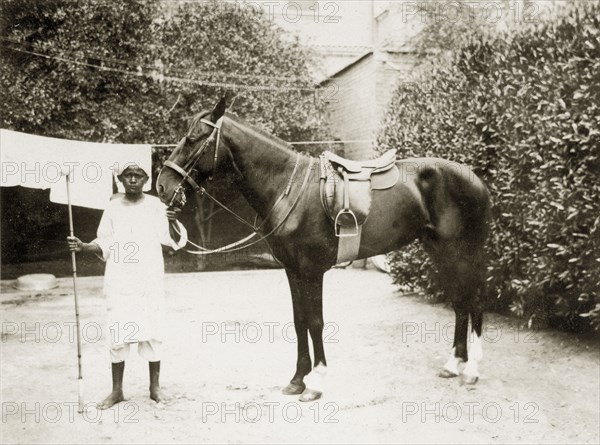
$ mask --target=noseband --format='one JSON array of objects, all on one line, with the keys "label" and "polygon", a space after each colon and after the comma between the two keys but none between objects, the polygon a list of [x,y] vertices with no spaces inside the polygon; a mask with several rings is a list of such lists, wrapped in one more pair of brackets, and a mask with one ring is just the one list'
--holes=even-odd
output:
[{"label": "noseband", "polygon": [[[177,172],[182,178],[175,190],[168,207],[173,207],[177,202],[183,207],[186,202],[185,192],[182,184],[187,181],[197,193],[202,194],[204,190],[191,176],[196,164],[199,160],[203,153],[212,141],[216,139],[214,152],[213,167],[209,180],[212,180],[216,172],[218,156],[218,149],[220,141],[222,120],[221,118],[214,123],[206,119],[200,119],[201,122],[213,127],[213,131],[207,139],[188,159],[182,167],[169,160],[164,162],[164,166],[168,167]],[[187,135],[182,141],[184,145],[187,141]]]}]

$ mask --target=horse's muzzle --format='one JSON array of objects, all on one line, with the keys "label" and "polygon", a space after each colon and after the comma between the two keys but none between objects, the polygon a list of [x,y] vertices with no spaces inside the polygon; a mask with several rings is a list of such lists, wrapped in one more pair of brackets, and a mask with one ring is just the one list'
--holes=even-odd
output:
[{"label": "horse's muzzle", "polygon": [[185,205],[187,201],[184,188],[181,184],[175,190],[173,194],[172,198],[168,206],[168,208],[177,208],[182,209]]}]

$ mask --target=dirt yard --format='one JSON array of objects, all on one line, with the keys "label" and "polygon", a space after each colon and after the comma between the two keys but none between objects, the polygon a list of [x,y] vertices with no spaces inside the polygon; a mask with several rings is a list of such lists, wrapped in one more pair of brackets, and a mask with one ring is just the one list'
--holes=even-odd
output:
[{"label": "dirt yard", "polygon": [[463,385],[460,379],[443,380],[436,376],[450,351],[454,316],[447,307],[426,305],[415,297],[400,294],[386,274],[374,270],[336,269],[326,274],[324,311],[326,319],[325,336],[328,363],[327,390],[320,401],[301,404],[296,397],[279,393],[293,375],[296,357],[290,295],[283,270],[167,274],[169,332],[161,377],[162,387],[172,400],[159,406],[148,398],[148,368],[133,347],[125,369],[125,394],[128,400],[107,411],[97,411],[94,405],[108,394],[111,385],[110,364],[105,344],[104,307],[101,276],[78,279],[83,342],[84,414],[77,414],[77,359],[71,278],[60,279],[58,289],[32,296],[12,289],[13,281],[2,281],[2,358],[1,362],[2,406],[2,443],[489,443],[599,443],[600,349],[597,342],[551,331],[527,331],[511,319],[487,314],[481,379],[474,387]]}]

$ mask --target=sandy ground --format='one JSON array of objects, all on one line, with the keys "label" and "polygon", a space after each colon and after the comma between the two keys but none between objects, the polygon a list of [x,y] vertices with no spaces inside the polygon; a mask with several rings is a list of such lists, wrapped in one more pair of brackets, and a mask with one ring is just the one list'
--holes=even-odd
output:
[{"label": "sandy ground", "polygon": [[399,293],[387,275],[376,270],[338,269],[328,272],[325,283],[326,349],[329,365],[326,391],[321,401],[305,403],[279,392],[293,374],[296,359],[290,296],[283,270],[167,274],[169,337],[162,365],[161,383],[171,402],[157,405],[148,398],[148,369],[133,347],[126,366],[125,393],[128,400],[106,411],[98,411],[93,404],[107,396],[111,385],[110,366],[104,340],[104,302],[101,296],[102,277],[88,277],[77,280],[83,337],[84,415],[76,414],[77,372],[72,279],[60,279],[59,288],[35,296],[13,290],[11,281],[2,281],[2,340],[1,347],[2,443],[491,443],[599,443],[599,344],[560,332],[524,330],[513,320],[495,315],[487,315],[481,380],[473,387],[462,384],[460,378],[444,380],[435,376],[450,351],[454,317],[451,311]]}]

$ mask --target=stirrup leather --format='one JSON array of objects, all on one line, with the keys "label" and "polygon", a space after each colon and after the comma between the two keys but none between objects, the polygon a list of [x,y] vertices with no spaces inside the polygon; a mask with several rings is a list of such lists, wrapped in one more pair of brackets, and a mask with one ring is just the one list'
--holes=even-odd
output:
[{"label": "stirrup leather", "polygon": [[[359,233],[358,221],[355,213],[350,208],[349,174],[343,167],[338,167],[338,171],[343,178],[344,182],[344,187],[343,191],[344,195],[343,199],[344,201],[344,206],[337,214],[334,223],[336,237],[348,237],[357,236]],[[353,224],[347,225],[343,225],[339,223],[341,217],[346,215],[349,215]]]}]

